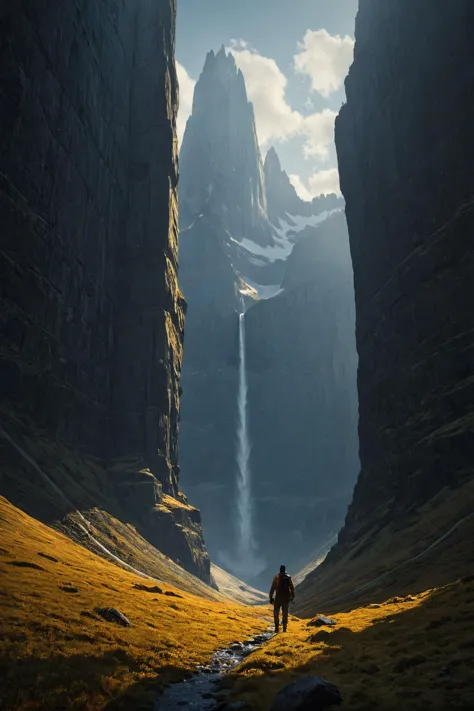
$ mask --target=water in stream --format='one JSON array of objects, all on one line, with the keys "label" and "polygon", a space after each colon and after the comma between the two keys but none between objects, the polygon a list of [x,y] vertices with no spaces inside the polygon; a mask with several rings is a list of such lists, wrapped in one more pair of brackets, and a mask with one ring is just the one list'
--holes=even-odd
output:
[{"label": "water in stream", "polygon": [[188,679],[172,685],[166,689],[155,706],[155,711],[181,711],[188,709],[195,711],[214,711],[221,702],[212,696],[218,691],[217,683],[226,673],[243,661],[248,655],[261,646],[273,636],[273,632],[269,631],[241,644],[237,643],[233,644],[227,649],[219,651],[215,653],[209,666],[199,666],[195,675]]}]

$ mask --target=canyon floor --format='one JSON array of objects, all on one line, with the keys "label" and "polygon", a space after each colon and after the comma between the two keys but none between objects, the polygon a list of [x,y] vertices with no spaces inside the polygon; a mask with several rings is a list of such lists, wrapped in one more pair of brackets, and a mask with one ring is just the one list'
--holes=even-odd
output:
[{"label": "canyon floor", "polygon": [[[198,664],[208,664],[214,651],[265,630],[269,622],[269,606],[256,605],[259,593],[248,589],[248,599],[236,581],[219,574],[228,595],[240,593],[251,605],[240,604],[209,588],[205,599],[192,576],[183,576],[178,587],[169,583],[166,567],[161,570],[160,581],[147,579],[120,568],[18,510],[5,499],[0,499],[1,548],[0,553],[2,635],[0,647],[2,681],[0,708],[9,711],[78,709],[146,709],[166,685],[190,674]],[[343,707],[356,711],[408,709],[468,710],[474,708],[474,674],[471,663],[474,647],[474,575],[443,586],[381,601],[358,604],[330,614],[337,623],[335,629],[310,626],[311,619],[292,616],[288,633],[275,636],[226,677],[221,684],[232,698],[247,701],[255,711],[268,711],[278,690],[304,673],[322,676],[338,686],[344,697]],[[95,609],[114,606],[130,620],[131,628],[104,621]],[[314,608],[313,614],[328,612]]]},{"label": "canyon floor", "polygon": [[[38,522],[0,498],[0,540],[1,610],[0,669],[1,675],[0,708],[9,711],[76,709],[91,711],[102,709],[136,708],[156,697],[165,684],[181,679],[198,665],[209,662],[215,650],[268,628],[268,608],[245,606],[231,602],[209,587],[209,598],[193,594],[197,580],[190,575],[181,581],[180,588],[161,582],[169,573],[163,566],[159,581],[141,577],[105,560],[56,531]],[[96,608],[114,607],[124,614],[131,623],[129,628],[105,621],[95,612]]]}]

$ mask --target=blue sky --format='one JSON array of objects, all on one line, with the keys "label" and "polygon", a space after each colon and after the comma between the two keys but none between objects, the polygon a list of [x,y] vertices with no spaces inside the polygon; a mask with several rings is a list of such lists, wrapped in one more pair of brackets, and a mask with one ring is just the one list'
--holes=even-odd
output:
[{"label": "blue sky", "polygon": [[194,84],[202,70],[206,53],[211,49],[218,50],[222,44],[231,50],[246,79],[249,98],[253,100],[262,154],[273,144],[298,191],[306,199],[338,188],[337,165],[333,141],[334,118],[344,100],[343,79],[352,60],[355,17],[359,0],[178,0],[177,49],[176,53],[181,91],[179,130],[181,136],[190,111]]}]

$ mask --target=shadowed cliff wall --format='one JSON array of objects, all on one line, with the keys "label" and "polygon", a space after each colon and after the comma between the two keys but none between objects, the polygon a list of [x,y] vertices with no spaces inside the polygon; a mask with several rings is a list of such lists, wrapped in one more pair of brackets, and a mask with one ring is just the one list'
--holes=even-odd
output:
[{"label": "shadowed cliff wall", "polygon": [[[472,160],[474,109],[474,73],[470,31],[474,18],[474,5],[466,0],[449,4],[438,0],[427,2],[361,0],[356,25],[355,60],[346,82],[347,102],[336,121],[336,142],[353,259],[356,301],[361,472],[340,541],[315,577],[330,572],[332,565],[349,551],[367,556],[381,538],[375,535],[385,528],[386,550],[369,564],[359,557],[356,565],[368,575],[375,566],[379,572],[407,555],[400,543],[400,532],[428,515],[418,507],[432,501],[432,508],[447,506],[453,489],[466,486],[463,505],[429,519],[422,535],[418,532],[416,551],[438,537],[472,508],[474,359],[474,254],[472,238],[474,222],[474,169]],[[346,561],[346,577],[351,573]]]},{"label": "shadowed cliff wall", "polygon": [[[177,87],[174,59],[175,0],[161,2],[112,0],[97,3],[66,0],[45,5],[25,0],[1,7],[0,168],[1,408],[4,431],[45,469],[66,495],[70,504],[43,489],[31,467],[19,474],[20,461],[3,438],[2,460],[9,462],[0,480],[3,493],[35,515],[54,520],[69,507],[105,506],[136,523],[153,543],[202,576],[209,578],[209,562],[203,548],[198,512],[183,523],[187,533],[173,524],[162,526],[163,514],[158,511],[162,492],[178,496],[177,434],[184,305],[177,283],[177,148],[175,135]],[[51,456],[52,443],[72,459],[69,474],[57,468],[59,455]],[[93,475],[84,461],[94,456],[100,463]]]}]

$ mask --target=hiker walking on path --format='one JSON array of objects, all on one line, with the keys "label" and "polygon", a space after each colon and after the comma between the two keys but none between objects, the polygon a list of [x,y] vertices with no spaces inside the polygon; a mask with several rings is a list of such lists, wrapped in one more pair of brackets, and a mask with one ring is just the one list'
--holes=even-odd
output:
[{"label": "hiker walking on path", "polygon": [[288,613],[290,601],[293,601],[295,596],[295,588],[292,579],[286,572],[286,567],[282,565],[279,573],[274,577],[269,595],[270,601],[274,608],[275,633],[279,632],[279,624],[280,608],[282,612],[283,633],[287,631]]}]

